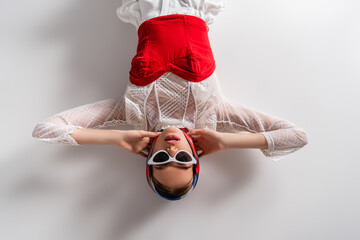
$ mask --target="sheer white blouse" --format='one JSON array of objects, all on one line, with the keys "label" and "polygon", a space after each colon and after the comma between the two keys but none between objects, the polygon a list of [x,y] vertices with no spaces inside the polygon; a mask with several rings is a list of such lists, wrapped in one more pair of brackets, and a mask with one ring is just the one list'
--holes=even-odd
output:
[{"label": "sheer white blouse", "polygon": [[189,82],[170,72],[166,73],[157,80],[147,86],[141,87],[129,83],[124,96],[111,99],[106,99],[67,110],[54,115],[35,126],[32,135],[35,139],[49,143],[62,143],[74,145],[80,145],[69,135],[79,128],[97,128],[127,124],[132,125],[136,129],[141,129],[149,131],[157,131],[170,126],[185,127],[189,129],[204,128],[225,132],[237,132],[260,133],[264,135],[267,141],[268,149],[260,149],[265,156],[275,161],[301,148],[307,144],[307,136],[304,130],[289,121],[256,110],[242,104],[233,103],[224,97],[220,88],[216,72],[208,78],[200,83]]},{"label": "sheer white blouse", "polygon": [[[191,130],[197,128],[205,128],[225,132],[261,133],[266,139],[269,149],[260,149],[265,156],[275,161],[280,159],[293,152],[297,151],[308,143],[307,135],[303,129],[289,121],[265,113],[251,108],[243,104],[233,103],[222,94],[216,71],[209,78],[197,83],[187,81],[169,71],[147,86],[137,86],[129,82],[124,96],[94,102],[58,113],[39,123],[35,126],[32,135],[35,139],[49,143],[61,143],[75,145],[80,145],[69,135],[79,128],[97,128],[127,124],[139,129],[150,131],[157,131],[170,126],[185,127]],[[213,17],[224,7],[224,1],[218,0],[185,0],[181,1],[169,0],[124,0],[122,6],[116,11],[123,21],[132,23],[137,27],[145,20],[155,16],[177,13],[193,14],[202,18],[209,24],[213,22]]]}]

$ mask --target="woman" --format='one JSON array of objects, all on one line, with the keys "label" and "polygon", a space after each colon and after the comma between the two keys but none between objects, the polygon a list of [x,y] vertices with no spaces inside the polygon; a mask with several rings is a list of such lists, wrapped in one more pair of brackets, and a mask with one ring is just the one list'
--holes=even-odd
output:
[{"label": "woman", "polygon": [[[33,137],[39,140],[50,143],[62,143],[75,145],[92,144],[110,144],[118,146],[146,158],[146,175],[149,184],[156,193],[167,200],[177,200],[182,198],[196,186],[199,172],[199,157],[218,151],[231,148],[259,148],[266,157],[277,160],[307,145],[307,136],[304,130],[289,121],[276,117],[240,104],[233,103],[224,97],[219,86],[215,69],[215,63],[208,38],[207,31],[214,18],[224,7],[224,0],[181,0],[125,0],[117,12],[121,20],[131,23],[137,28],[139,38],[137,53],[132,60],[129,83],[124,96],[88,104],[56,114],[35,126]],[[136,130],[127,131],[106,129],[98,129],[107,126],[116,126],[130,123]]]}]

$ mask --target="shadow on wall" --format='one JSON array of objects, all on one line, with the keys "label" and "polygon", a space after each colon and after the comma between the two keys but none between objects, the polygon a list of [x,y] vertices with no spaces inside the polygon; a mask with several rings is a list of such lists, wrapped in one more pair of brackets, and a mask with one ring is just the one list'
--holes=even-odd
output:
[{"label": "shadow on wall", "polygon": [[[150,219],[162,208],[166,206],[167,202],[157,198],[148,187],[145,177],[145,170],[144,159],[113,146],[63,146],[41,143],[20,151],[0,166],[0,197],[2,206],[6,206],[0,218],[7,232],[4,236],[14,236],[22,234],[18,239],[40,239],[43,234],[49,231],[57,237],[52,236],[48,239],[113,239],[112,236],[125,236]],[[20,218],[15,224],[8,219]],[[41,234],[36,236],[37,228]],[[19,233],[18,228],[24,229]]]},{"label": "shadow on wall", "polygon": [[[215,157],[202,157],[201,162],[202,168],[197,189],[183,200],[174,202],[167,201],[155,195],[147,184],[145,174],[145,159],[113,146],[65,146],[40,143],[20,152],[8,160],[0,169],[0,193],[2,204],[6,206],[0,218],[3,223],[9,237],[15,234],[24,234],[15,239],[39,239],[46,232],[51,232],[51,239],[124,239],[135,232],[168,208],[175,205],[180,208],[191,208],[195,210],[201,208],[212,209],[236,194],[244,191],[256,174],[256,162],[243,151],[227,151],[211,155]],[[8,219],[18,219],[15,226]],[[41,235],[34,235],[38,230]],[[18,228],[24,229],[19,233]]]},{"label": "shadow on wall", "polygon": [[205,204],[213,205],[226,200],[234,195],[244,191],[247,186],[251,184],[252,180],[256,177],[257,171],[257,163],[253,157],[252,152],[257,150],[241,150],[228,150],[216,153],[205,157],[201,159],[201,173],[199,179],[199,188],[204,196],[201,196],[201,201],[204,202],[204,198],[207,199]]},{"label": "shadow on wall", "polygon": [[[121,21],[116,14],[116,9],[120,6],[122,1],[97,1],[93,0],[87,1],[76,1],[63,11],[58,11],[58,15],[54,16],[52,21],[46,22],[35,34],[36,41],[43,45],[59,44],[69,56],[67,62],[65,71],[69,73],[69,79],[63,79],[67,98],[73,104],[81,93],[90,93],[95,95],[100,91],[99,95],[103,98],[118,96],[123,94],[129,81],[129,73],[132,57],[136,54],[137,38],[136,28],[132,25]],[[63,97],[60,101],[64,101]]]}]

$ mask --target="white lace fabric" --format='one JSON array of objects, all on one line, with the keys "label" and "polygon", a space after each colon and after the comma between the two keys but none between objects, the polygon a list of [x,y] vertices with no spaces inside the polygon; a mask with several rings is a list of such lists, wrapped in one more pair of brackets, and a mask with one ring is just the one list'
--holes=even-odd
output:
[{"label": "white lace fabric", "polygon": [[62,143],[74,145],[80,145],[69,135],[79,128],[99,128],[107,126],[117,126],[125,124],[133,125],[135,129],[155,131],[171,126],[186,127],[190,130],[197,128],[205,128],[225,132],[263,133],[268,143],[268,149],[260,149],[266,157],[276,161],[301,148],[307,144],[307,136],[304,130],[289,121],[279,118],[237,103],[233,103],[224,97],[220,88],[216,72],[207,79],[199,83],[189,82],[169,71],[157,80],[147,86],[141,87],[129,83],[124,96],[111,99],[106,99],[67,110],[54,115],[35,126],[32,135],[35,139],[49,143]]}]

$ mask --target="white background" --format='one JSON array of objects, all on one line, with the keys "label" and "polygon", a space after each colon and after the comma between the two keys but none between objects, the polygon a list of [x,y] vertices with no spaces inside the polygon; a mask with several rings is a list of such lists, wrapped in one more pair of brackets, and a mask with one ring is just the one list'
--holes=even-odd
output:
[{"label": "white background", "polygon": [[47,1],[35,0],[0,0],[1,151],[0,158],[0,240],[42,240],[185,239],[308,240],[359,239],[360,207],[360,186],[359,127],[360,51],[359,2],[348,0],[257,0],[227,1],[226,10],[218,15],[209,33],[219,76],[224,92],[229,98],[290,121],[304,128],[308,134],[309,143],[302,149],[277,162],[270,161],[257,149],[243,149],[220,152],[202,159],[201,173],[196,190],[182,201],[168,202],[157,197],[146,184],[144,160],[114,146],[73,146],[38,142],[31,137],[32,130],[37,123],[58,112],[95,101],[122,95],[127,84],[131,58],[135,53],[137,38],[135,27],[120,21],[116,15],[116,9],[122,1],[68,0]]}]

